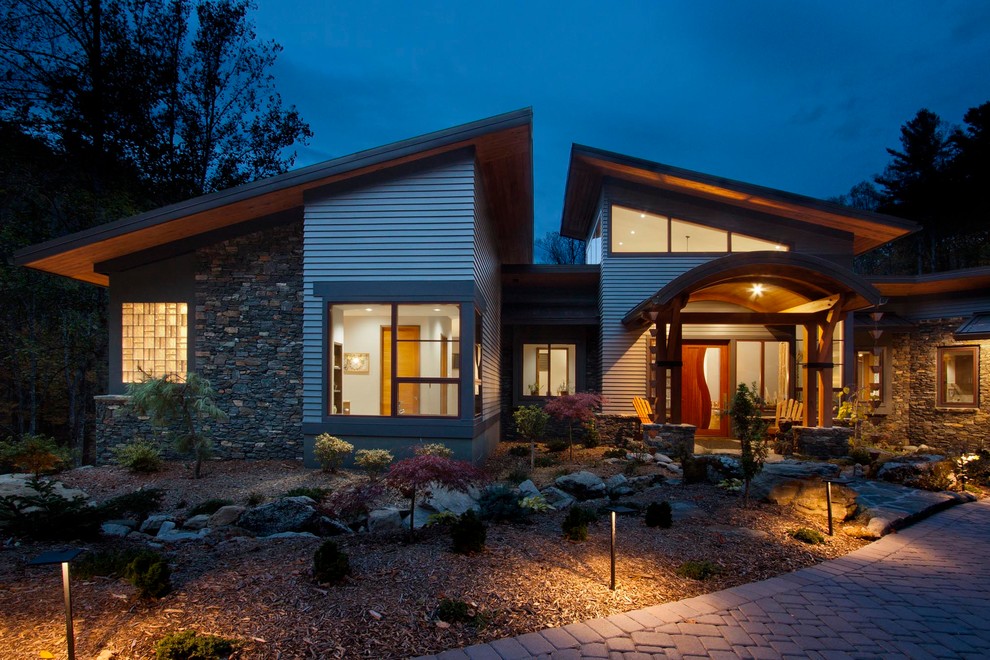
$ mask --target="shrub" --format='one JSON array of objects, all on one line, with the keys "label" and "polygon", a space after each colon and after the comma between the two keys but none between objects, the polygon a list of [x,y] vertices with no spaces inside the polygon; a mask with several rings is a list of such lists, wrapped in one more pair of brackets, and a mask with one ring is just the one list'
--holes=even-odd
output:
[{"label": "shrub", "polygon": [[548,452],[557,453],[563,452],[564,450],[568,449],[569,445],[568,440],[561,438],[554,438],[546,442],[545,445]]},{"label": "shrub", "polygon": [[606,401],[598,394],[585,392],[565,395],[551,398],[544,408],[545,412],[554,417],[567,423],[568,427],[568,434],[567,445],[570,449],[570,459],[573,460],[573,427],[575,423],[586,424],[594,419],[595,412]]},{"label": "shrub", "polygon": [[474,510],[469,510],[457,518],[450,527],[450,531],[453,552],[464,554],[480,553],[484,550],[487,533],[486,527],[484,523]]},{"label": "shrub", "polygon": [[164,557],[155,552],[146,550],[138,553],[126,567],[124,573],[124,578],[138,589],[139,596],[143,598],[157,598],[163,596],[171,589],[170,576],[170,570]]},{"label": "shrub", "polygon": [[284,497],[294,497],[303,496],[308,497],[318,503],[322,501],[326,498],[333,492],[331,488],[317,487],[298,487],[287,491],[284,495]]},{"label": "shrub", "polygon": [[549,503],[542,494],[538,494],[522,498],[519,502],[520,507],[527,512],[538,513],[542,513],[556,510],[554,506]]},{"label": "shrub", "polygon": [[174,427],[172,432],[178,451],[192,454],[196,460],[193,476],[200,478],[203,461],[212,454],[213,440],[199,427],[199,422],[207,420],[223,420],[228,417],[214,402],[215,393],[209,381],[194,373],[188,373],[183,382],[177,374],[169,374],[159,378],[149,378],[140,383],[130,384],[127,389],[131,406],[141,414],[147,414],[154,425]]},{"label": "shrub", "polygon": [[314,577],[319,584],[335,584],[343,581],[346,576],[351,575],[351,570],[347,554],[340,550],[335,542],[328,540],[321,545],[314,555]]},{"label": "shrub", "polygon": [[753,478],[761,472],[768,452],[768,445],[766,439],[767,421],[762,419],[760,407],[762,403],[758,387],[749,388],[745,383],[740,383],[730,402],[726,413],[731,419],[734,434],[740,440],[743,477],[743,499],[748,504],[750,484]]},{"label": "shrub", "polygon": [[375,502],[383,495],[383,489],[380,484],[369,482],[358,484],[354,484],[340,489],[332,493],[326,500],[326,506],[333,515],[346,521],[353,523],[369,513]]},{"label": "shrub", "polygon": [[854,447],[849,452],[849,457],[854,464],[862,465],[866,466],[872,464],[872,459],[868,450],[863,447]]},{"label": "shrub", "polygon": [[319,461],[324,472],[335,472],[341,466],[348,455],[354,450],[354,445],[341,439],[324,432],[316,437],[314,447],[314,454],[317,460]]},{"label": "shrub", "polygon": [[255,491],[253,491],[248,494],[245,501],[248,506],[258,506],[266,500],[266,496],[262,493]]},{"label": "shrub", "polygon": [[797,540],[810,545],[825,544],[825,538],[822,533],[812,528],[803,527],[793,531],[790,535]]},{"label": "shrub", "polygon": [[123,518],[131,516],[139,520],[143,520],[161,508],[161,502],[165,493],[161,488],[149,488],[139,490],[112,498],[99,507],[106,518]]},{"label": "shrub", "polygon": [[157,642],[154,648],[156,660],[220,660],[228,657],[234,652],[234,640],[211,635],[202,635],[190,630],[167,634]]},{"label": "shrub", "polygon": [[658,502],[653,502],[648,505],[645,512],[645,523],[647,527],[654,528],[659,527],[665,529],[672,527],[672,507],[668,501]]},{"label": "shrub", "polygon": [[228,499],[216,498],[212,498],[194,506],[189,510],[188,515],[190,517],[203,514],[211,515],[215,513],[221,508],[225,506],[233,505],[234,501]]},{"label": "shrub", "polygon": [[568,512],[561,525],[565,538],[574,541],[583,541],[587,540],[588,534],[588,524],[597,521],[597,515],[592,511],[580,506],[574,506]]},{"label": "shrub", "polygon": [[696,580],[702,581],[714,576],[720,572],[720,568],[715,564],[707,560],[695,561],[697,560],[688,560],[680,565],[676,570],[676,574],[680,576]]},{"label": "shrub", "polygon": [[535,467],[545,468],[546,467],[551,467],[559,464],[560,460],[556,457],[552,456],[537,456],[534,463]]},{"label": "shrub", "polygon": [[943,461],[931,465],[930,471],[925,472],[917,476],[915,480],[915,487],[930,491],[939,491],[948,490],[955,485],[954,466],[951,461]]},{"label": "shrub", "polygon": [[15,469],[31,473],[36,477],[46,474],[56,473],[71,465],[71,453],[66,449],[59,446],[53,438],[44,435],[24,434],[18,442],[10,438],[0,444],[0,462],[4,467],[4,471]]},{"label": "shrub", "polygon": [[157,446],[144,440],[139,440],[114,450],[114,459],[118,465],[137,473],[152,473],[160,471],[164,467],[164,462],[161,457],[161,453]]},{"label": "shrub", "polygon": [[0,498],[0,523],[5,524],[5,531],[12,536],[25,537],[37,540],[66,542],[81,539],[95,539],[99,534],[100,525],[103,521],[103,513],[99,508],[87,506],[84,498],[65,499],[55,493],[55,483],[44,481],[36,476],[29,479],[28,486],[35,494],[21,497],[7,496]]},{"label": "shrub", "polygon": [[454,454],[453,450],[441,443],[428,443],[414,447],[414,454],[417,456],[436,456],[444,458],[452,458]]},{"label": "shrub", "polygon": [[528,512],[520,506],[518,495],[510,488],[504,485],[495,485],[486,489],[481,495],[479,502],[482,518],[486,520],[513,522],[520,522],[524,520]]},{"label": "shrub", "polygon": [[515,445],[508,449],[507,453],[512,456],[519,457],[525,457],[530,455],[530,449],[523,445]]},{"label": "shrub", "polygon": [[474,484],[481,483],[484,479],[483,473],[469,463],[445,457],[427,454],[405,459],[392,465],[386,479],[388,485],[397,489],[410,500],[410,535],[414,535],[415,525],[414,520],[417,492],[428,489],[433,483],[449,489],[464,491]]},{"label": "shrub", "polygon": [[585,436],[582,444],[587,448],[595,448],[601,444],[601,439],[596,420],[593,417],[585,423]]},{"label": "shrub", "polygon": [[548,413],[538,406],[526,406],[518,409],[512,414],[518,432],[529,442],[529,450],[521,446],[522,452],[515,455],[523,456],[529,454],[531,468],[535,466],[535,442],[542,437],[550,418]]},{"label": "shrub", "polygon": [[127,567],[143,550],[135,548],[126,548],[119,550],[97,550],[85,553],[72,564],[72,574],[74,578],[86,580],[96,577],[123,577]]},{"label": "shrub", "polygon": [[689,484],[702,483],[707,480],[707,466],[705,462],[688,453],[681,457],[682,476],[684,483]]},{"label": "shrub", "polygon": [[505,477],[505,481],[515,485],[517,485],[530,478],[530,471],[524,468],[517,467],[508,472]]},{"label": "shrub", "polygon": [[444,598],[439,602],[436,613],[437,618],[448,623],[454,623],[469,622],[474,620],[476,616],[474,609],[466,602],[459,600]]},{"label": "shrub", "polygon": [[443,512],[434,513],[430,515],[426,524],[427,527],[451,525],[458,520],[458,515],[449,511],[445,511]]},{"label": "shrub", "polygon": [[604,451],[603,454],[603,458],[612,458],[625,459],[627,455],[627,451],[625,449],[617,448],[611,448]]},{"label": "shrub", "polygon": [[388,467],[393,462],[394,458],[391,452],[381,449],[373,449],[371,450],[360,450],[356,452],[355,459],[355,464],[365,470],[371,480],[376,480]]}]

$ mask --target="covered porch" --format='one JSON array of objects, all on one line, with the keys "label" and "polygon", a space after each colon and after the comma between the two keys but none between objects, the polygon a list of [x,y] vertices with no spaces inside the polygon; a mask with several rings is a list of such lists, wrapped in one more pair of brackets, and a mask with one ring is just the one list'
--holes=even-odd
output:
[{"label": "covered porch", "polygon": [[[729,383],[746,382],[734,336],[740,326],[762,326],[770,336],[781,338],[779,358],[765,347],[760,364],[776,364],[780,373],[773,376],[772,390],[761,387],[761,394],[798,398],[803,404],[802,426],[832,427],[834,389],[844,384],[833,352],[843,343],[836,331],[852,321],[851,312],[879,307],[885,300],[872,285],[842,265],[819,257],[789,252],[748,252],[715,258],[680,275],[628,312],[621,322],[631,331],[649,331],[648,389],[655,424],[700,423],[712,435],[729,435],[727,425],[709,429],[708,418],[715,420],[734,389]],[[724,345],[722,357],[706,361],[702,343],[685,336],[705,336],[713,351]],[[710,381],[718,381],[722,394],[708,391]],[[733,353],[732,369],[728,368],[730,349]]]}]

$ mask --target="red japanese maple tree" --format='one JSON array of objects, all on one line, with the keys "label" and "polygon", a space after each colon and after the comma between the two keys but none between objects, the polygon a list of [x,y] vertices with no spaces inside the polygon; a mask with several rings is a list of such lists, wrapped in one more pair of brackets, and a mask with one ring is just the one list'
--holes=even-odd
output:
[{"label": "red japanese maple tree", "polygon": [[470,487],[485,481],[485,474],[470,463],[432,454],[420,454],[400,461],[392,465],[385,478],[387,484],[399,490],[402,494],[410,499],[410,536],[414,535],[414,517],[416,498],[419,492],[427,491],[432,485],[439,485],[452,490],[465,491]]},{"label": "red japanese maple tree", "polygon": [[544,407],[544,411],[557,419],[567,422],[570,458],[573,462],[573,426],[575,422],[584,423],[591,421],[605,400],[600,394],[588,392],[569,394],[551,398]]}]

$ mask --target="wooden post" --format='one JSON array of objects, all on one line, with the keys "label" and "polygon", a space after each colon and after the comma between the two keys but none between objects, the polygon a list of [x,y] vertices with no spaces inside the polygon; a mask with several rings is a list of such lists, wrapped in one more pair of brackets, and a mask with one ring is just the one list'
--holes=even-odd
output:
[{"label": "wooden post", "polygon": [[813,365],[817,364],[818,360],[817,324],[804,324],[805,338],[804,342],[806,355],[803,366],[804,402],[803,425],[808,427],[816,425],[817,421],[816,411],[818,400],[818,378],[817,370]]},{"label": "wooden post", "polygon": [[686,301],[680,297],[673,301],[670,319],[670,328],[667,349],[668,362],[671,370],[671,399],[670,422],[676,424],[682,423],[682,330],[683,326],[681,322],[680,313]]},{"label": "wooden post", "polygon": [[668,412],[666,403],[667,397],[667,360],[668,360],[666,327],[667,315],[657,315],[654,320],[655,344],[656,350],[654,358],[654,376],[656,384],[654,407],[654,421],[661,424],[667,422]]}]

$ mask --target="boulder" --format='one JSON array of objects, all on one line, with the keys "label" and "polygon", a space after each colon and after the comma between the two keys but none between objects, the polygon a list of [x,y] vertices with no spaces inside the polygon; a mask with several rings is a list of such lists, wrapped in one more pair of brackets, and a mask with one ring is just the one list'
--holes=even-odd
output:
[{"label": "boulder", "polygon": [[517,486],[521,497],[528,497],[538,495],[540,495],[540,491],[535,485],[533,481],[528,479]]},{"label": "boulder", "polygon": [[553,506],[558,510],[566,508],[574,504],[575,498],[558,488],[551,486],[543,489],[541,493],[549,504]]},{"label": "boulder", "polygon": [[305,531],[318,520],[318,515],[313,505],[313,500],[304,496],[279,499],[246,511],[238,518],[238,525],[261,536],[267,536],[281,532],[298,531]]},{"label": "boulder", "polygon": [[632,494],[634,489],[627,478],[622,474],[616,474],[608,479],[605,483],[607,491],[610,497],[616,498]]},{"label": "boulder", "polygon": [[915,454],[895,458],[888,461],[879,467],[876,474],[877,478],[889,482],[902,484],[906,486],[928,490],[947,490],[955,484],[954,468],[953,463],[942,455],[924,454]]},{"label": "boulder", "polygon": [[367,524],[369,533],[385,534],[389,534],[401,532],[405,529],[403,522],[401,511],[395,507],[388,507],[374,510],[369,513]]},{"label": "boulder", "polygon": [[639,461],[645,463],[652,463],[654,460],[654,455],[649,453],[626,453],[626,460],[635,461]]},{"label": "boulder", "polygon": [[268,535],[259,538],[270,539],[300,538],[318,538],[313,533],[307,532],[279,532]]},{"label": "boulder", "polygon": [[[763,470],[751,481],[750,496],[756,499],[761,499],[782,505],[791,505],[806,515],[827,516],[826,490],[824,480],[837,478],[840,474],[841,468],[837,465],[825,462],[786,460],[778,462],[765,464]],[[833,484],[832,489],[833,516],[839,520],[844,520],[852,516],[856,510],[856,493],[842,484]]]},{"label": "boulder", "polygon": [[112,523],[114,522],[104,522],[101,526],[101,532],[104,536],[119,537],[126,537],[133,531],[133,527]]},{"label": "boulder", "polygon": [[153,514],[143,521],[139,529],[140,532],[152,535],[156,535],[165,522],[172,524],[172,529],[176,526],[171,520],[171,516],[168,514]]},{"label": "boulder", "polygon": [[208,526],[208,523],[211,517],[209,514],[200,514],[191,517],[184,522],[183,527],[187,529],[197,531]]},{"label": "boulder", "polygon": [[606,485],[600,477],[588,471],[581,471],[559,477],[554,481],[557,487],[574,496],[579,500],[585,500],[598,498],[604,496],[606,492]]},{"label": "boulder", "polygon": [[461,515],[470,509],[479,510],[479,506],[476,498],[472,494],[460,491],[450,490],[440,486],[431,488],[429,497],[427,499],[425,505],[436,512],[450,512],[456,515]]},{"label": "boulder", "polygon": [[237,505],[228,505],[222,507],[209,517],[207,525],[212,528],[224,527],[235,524],[242,514],[247,510],[245,506]]},{"label": "boulder", "polygon": [[[19,498],[38,495],[36,490],[30,487],[30,481],[33,475],[27,474],[0,474],[0,498],[11,496]],[[88,494],[81,490],[67,488],[60,482],[55,481],[52,493],[66,500],[83,499],[89,499]]]},{"label": "boulder", "polygon": [[656,453],[654,456],[655,461],[658,463],[669,464],[673,464],[673,459],[667,455],[662,453]]},{"label": "boulder", "polygon": [[330,518],[322,515],[317,523],[317,530],[321,536],[351,535],[355,533],[351,527],[343,520],[334,518]]}]

